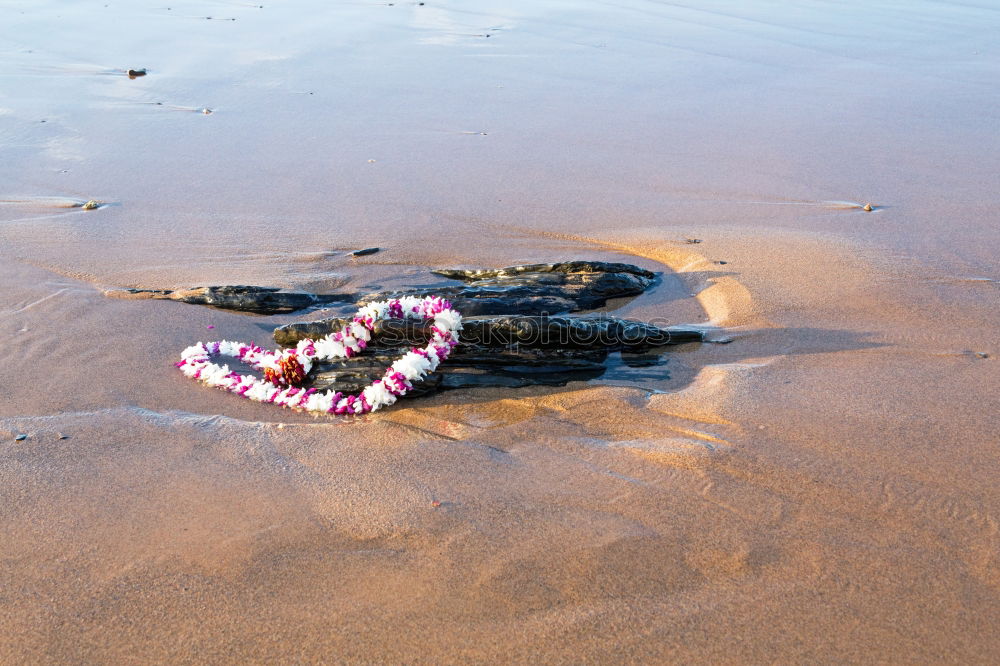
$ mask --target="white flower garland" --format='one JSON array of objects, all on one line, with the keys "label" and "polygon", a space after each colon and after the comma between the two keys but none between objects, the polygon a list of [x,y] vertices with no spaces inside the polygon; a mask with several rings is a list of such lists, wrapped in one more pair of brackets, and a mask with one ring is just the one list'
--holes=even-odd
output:
[{"label": "white flower garland", "polygon": [[[422,379],[445,359],[458,343],[458,335],[462,327],[462,316],[440,297],[429,296],[424,298],[408,297],[372,303],[360,309],[351,322],[342,329],[318,341],[302,339],[294,349],[268,351],[254,345],[224,340],[193,345],[184,350],[177,365],[186,376],[254,400],[307,411],[338,414],[362,414],[390,405],[412,388],[412,381]],[[415,347],[393,363],[382,376],[357,395],[345,395],[339,392],[299,388],[315,362],[340,358],[349,358],[365,349],[377,320],[406,319],[433,320],[431,341],[423,349]],[[229,366],[213,363],[211,359],[217,356],[231,356],[264,373],[264,379],[231,371]]]}]

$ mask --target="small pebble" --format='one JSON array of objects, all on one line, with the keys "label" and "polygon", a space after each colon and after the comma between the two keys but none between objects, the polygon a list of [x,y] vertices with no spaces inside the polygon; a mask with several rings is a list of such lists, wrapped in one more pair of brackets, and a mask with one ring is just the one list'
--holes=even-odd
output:
[{"label": "small pebble", "polygon": [[205,115],[209,115],[213,113],[212,109],[206,107],[206,108],[201,109],[200,112],[201,113]]},{"label": "small pebble", "polygon": [[26,434],[20,434],[15,437],[16,442],[17,441],[23,441],[27,439],[28,435]]},{"label": "small pebble", "polygon": [[206,328],[209,330],[211,330],[215,328],[215,326],[213,325],[208,325]]},{"label": "small pebble", "polygon": [[874,209],[872,205],[873,204],[867,203],[863,206],[863,210],[867,212],[872,212]]},{"label": "small pebble", "polygon": [[433,500],[431,504],[432,507],[437,508],[441,506],[441,502],[437,500]]},{"label": "small pebble", "polygon": [[130,79],[134,79],[140,77],[146,76],[147,72],[146,68],[138,69],[133,69],[129,68],[126,73]]},{"label": "small pebble", "polygon": [[69,434],[61,433],[62,432],[58,433],[58,439],[61,440],[65,440],[70,438]]},{"label": "small pebble", "polygon": [[702,242],[702,240],[701,239],[693,238],[686,238],[685,241],[688,244],[697,244]]},{"label": "small pebble", "polygon": [[98,201],[94,200],[90,200],[82,205],[82,210],[91,210],[99,208],[100,205]]},{"label": "small pebble", "polygon": [[376,247],[373,247],[354,251],[350,254],[356,257],[360,256],[364,256],[374,254],[380,251],[380,248]]},{"label": "small pebble", "polygon": [[725,265],[729,262],[720,260],[721,261],[717,261],[716,263],[721,265]]}]

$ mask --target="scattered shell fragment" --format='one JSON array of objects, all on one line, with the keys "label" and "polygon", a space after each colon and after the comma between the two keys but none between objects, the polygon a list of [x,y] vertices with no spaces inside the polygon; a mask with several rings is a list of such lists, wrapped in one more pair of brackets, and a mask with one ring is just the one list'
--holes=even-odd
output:
[{"label": "scattered shell fragment", "polygon": [[20,434],[15,437],[16,442],[17,441],[23,441],[27,439],[29,435],[25,434]]},{"label": "scattered shell fragment", "polygon": [[213,110],[209,108],[205,107],[200,110],[200,114],[201,113],[205,115],[209,115],[213,113]]},{"label": "scattered shell fragment", "polygon": [[71,437],[67,434],[61,432],[56,434],[59,440],[65,440],[70,438]]},{"label": "scattered shell fragment", "polygon": [[863,210],[867,212],[871,212],[875,209],[874,208],[871,203],[867,203],[863,206]]},{"label": "scattered shell fragment", "polygon": [[100,204],[101,203],[96,200],[91,199],[82,205],[82,210],[91,210],[99,208]]}]

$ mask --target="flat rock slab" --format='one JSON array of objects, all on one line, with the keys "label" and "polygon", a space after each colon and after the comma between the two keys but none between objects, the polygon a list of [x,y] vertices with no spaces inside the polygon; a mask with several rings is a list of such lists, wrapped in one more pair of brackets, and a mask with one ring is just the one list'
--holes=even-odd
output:
[{"label": "flat rock slab", "polygon": [[300,291],[283,290],[279,288],[241,285],[226,286],[196,287],[191,289],[173,290],[129,289],[123,290],[128,294],[158,299],[164,299],[215,307],[222,309],[268,315],[292,313],[310,307],[322,304],[337,302],[353,302],[353,296],[336,294],[328,295],[318,295]]},{"label": "flat rock slab", "polygon": [[171,300],[263,315],[285,314],[329,303],[365,303],[404,296],[440,295],[450,300],[464,316],[480,316],[506,314],[538,315],[585,311],[604,306],[610,299],[636,296],[650,287],[657,280],[654,273],[628,264],[584,261],[574,261],[549,264],[533,264],[494,269],[452,269],[433,271],[437,275],[466,283],[461,285],[433,285],[406,288],[390,292],[319,294],[268,287],[244,285],[212,286],[176,290],[128,289],[121,291],[132,295]]},{"label": "flat rock slab", "polygon": [[450,300],[455,308],[466,317],[505,314],[540,315],[583,311],[602,307],[611,299],[640,295],[651,286],[657,277],[654,273],[629,264],[603,262],[575,261],[550,264],[529,264],[496,269],[452,269],[431,271],[443,277],[466,282],[463,286],[439,286],[366,294],[359,300],[362,304],[374,301],[405,296],[439,295]]},{"label": "flat rock slab", "polygon": [[[703,332],[693,329],[666,329],[639,322],[610,317],[534,316],[509,315],[463,321],[460,344],[440,367],[408,395],[417,396],[444,389],[480,387],[521,387],[533,385],[561,386],[569,382],[593,379],[606,373],[609,354],[619,352],[632,354],[668,346],[703,341]],[[332,389],[355,393],[380,377],[393,361],[414,345],[423,345],[430,337],[430,325],[402,320],[384,320],[377,323],[369,346],[363,354],[351,358],[317,364],[311,373],[309,386],[322,390]],[[345,319],[327,319],[321,321],[287,325],[276,329],[273,336],[281,344],[290,346],[307,337],[320,337],[341,328],[349,322]]]}]

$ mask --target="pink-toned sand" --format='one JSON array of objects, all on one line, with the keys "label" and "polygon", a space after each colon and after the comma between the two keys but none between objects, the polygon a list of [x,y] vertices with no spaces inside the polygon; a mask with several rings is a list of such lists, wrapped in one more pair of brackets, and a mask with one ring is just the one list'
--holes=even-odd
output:
[{"label": "pink-toned sand", "polygon": [[[998,11],[987,2],[844,3],[598,2],[255,3],[199,0],[117,4],[23,0],[0,3],[0,562],[0,663],[456,662],[995,663],[1000,659],[1000,370],[1000,186]],[[254,317],[171,302],[106,297],[116,287],[176,288],[201,284],[259,284],[334,291],[426,281],[428,267],[501,265],[568,258],[625,260],[664,273],[662,285],[617,310],[625,317],[705,325],[732,343],[669,351],[662,382],[592,381],[558,389],[453,391],[356,419],[316,418],[242,400],[186,380],[171,366],[182,348],[201,338],[269,340],[272,327],[298,317]],[[383,252],[354,260],[345,251],[370,245]],[[139,66],[150,74],[130,81],[123,70]]]}]

